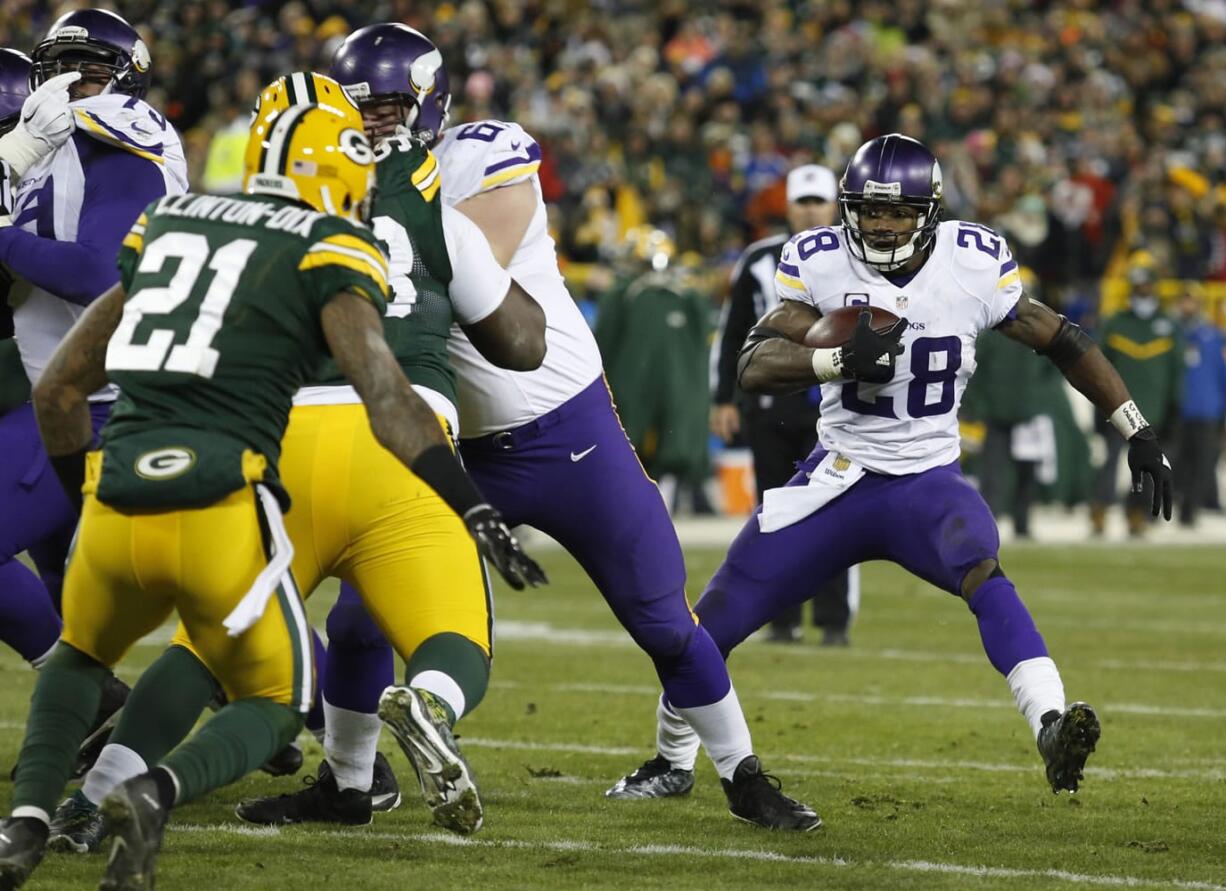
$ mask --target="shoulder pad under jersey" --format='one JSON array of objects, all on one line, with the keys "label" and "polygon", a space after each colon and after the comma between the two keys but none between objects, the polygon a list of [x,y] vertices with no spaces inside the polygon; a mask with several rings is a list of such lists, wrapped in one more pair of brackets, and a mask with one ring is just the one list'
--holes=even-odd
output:
[{"label": "shoulder pad under jersey", "polygon": [[541,151],[538,143],[516,123],[488,120],[460,125],[446,130],[443,139],[436,148],[442,168],[442,187],[445,203],[455,204],[482,192],[530,179],[537,174],[541,161]]},{"label": "shoulder pad under jersey", "polygon": [[835,269],[842,271],[846,269],[842,227],[817,227],[803,231],[794,236],[783,246],[775,278],[776,293],[782,299],[792,299],[816,304],[823,295],[823,287],[831,284],[835,277]]}]

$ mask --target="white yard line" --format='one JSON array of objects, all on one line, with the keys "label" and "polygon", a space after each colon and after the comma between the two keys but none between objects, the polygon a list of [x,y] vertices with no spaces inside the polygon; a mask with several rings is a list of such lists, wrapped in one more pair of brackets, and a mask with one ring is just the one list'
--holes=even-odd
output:
[{"label": "white yard line", "polygon": [[[905,696],[882,696],[870,694],[835,693],[816,693],[805,691],[740,689],[739,693],[744,700],[762,699],[779,701],[825,703],[871,706],[907,706],[929,708],[987,708],[1014,709],[1013,704],[1004,698],[990,699],[967,697]],[[1098,710],[1106,714],[1128,714],[1150,716],[1208,718],[1226,718],[1226,709],[1165,706],[1158,706],[1146,704],[1105,702],[1098,705]],[[589,683],[543,684],[540,689],[564,692],[596,693],[606,695],[634,695],[658,697],[660,688],[646,685],[621,685]]]},{"label": "white yard line", "polygon": [[424,844],[511,850],[573,852],[624,856],[702,858],[717,860],[742,860],[832,867],[851,870],[875,868],[904,873],[960,875],[981,878],[1030,880],[1040,879],[1092,886],[1137,888],[1168,888],[1186,891],[1226,891],[1226,886],[1204,881],[1176,880],[1155,880],[1126,875],[1078,873],[1053,869],[1044,870],[957,864],[917,860],[857,861],[839,857],[789,855],[770,850],[739,848],[714,849],[683,845],[603,845],[572,839],[535,842],[511,839],[472,838],[440,833],[393,833],[356,830],[334,830],[297,833],[274,828],[259,829],[231,824],[212,826],[196,824],[172,824],[170,828],[173,832],[194,833],[225,833],[263,838],[285,835],[286,839],[310,844],[322,836],[352,840],[415,842]]},{"label": "white yard line", "polygon": [[[807,754],[771,752],[768,757],[772,760],[808,764],[848,765],[909,770],[928,770],[949,775],[962,775],[969,771],[1008,773],[1038,773],[1042,768],[1036,752],[1034,763],[1018,764],[955,760],[823,756]],[[462,745],[466,748],[487,748],[518,751],[549,752],[635,758],[649,755],[650,741],[641,747],[599,746],[569,741],[551,742],[497,739],[462,736]],[[1226,781],[1226,767],[1211,767],[1203,769],[1106,768],[1090,766],[1086,768],[1087,775],[1101,780],[1122,779],[1189,779],[1199,781]]]}]

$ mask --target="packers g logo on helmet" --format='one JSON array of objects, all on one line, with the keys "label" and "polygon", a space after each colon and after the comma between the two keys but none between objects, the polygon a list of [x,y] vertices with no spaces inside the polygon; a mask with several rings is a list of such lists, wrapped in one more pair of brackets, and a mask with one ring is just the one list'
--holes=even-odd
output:
[{"label": "packers g logo on helmet", "polygon": [[244,192],[250,194],[268,194],[301,201],[321,212],[338,215],[354,222],[366,222],[375,178],[373,150],[363,132],[353,127],[349,116],[327,106],[305,104],[256,118],[252,123],[244,164]]}]

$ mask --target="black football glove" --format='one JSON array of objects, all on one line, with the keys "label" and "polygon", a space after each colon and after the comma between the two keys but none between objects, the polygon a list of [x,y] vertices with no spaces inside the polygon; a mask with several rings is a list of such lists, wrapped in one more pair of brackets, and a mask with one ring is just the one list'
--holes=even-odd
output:
[{"label": "black football glove", "polygon": [[14,205],[16,178],[12,176],[9,165],[6,161],[0,160],[0,217],[3,221],[0,225],[11,225],[11,215]]},{"label": "black football glove", "polygon": [[872,313],[866,308],[859,315],[857,326],[848,342],[841,347],[841,367],[843,376],[851,379],[868,383],[887,383],[893,378],[895,370],[895,358],[904,352],[904,348],[899,341],[906,330],[908,323],[906,319],[900,319],[889,328],[879,334],[871,328]]},{"label": "black football glove", "polygon": [[1128,463],[1131,473],[1133,493],[1140,493],[1143,489],[1144,476],[1148,475],[1153,485],[1152,514],[1156,518],[1160,512],[1168,522],[1172,516],[1172,468],[1162,450],[1157,435],[1151,427],[1146,426],[1133,435],[1128,441]]},{"label": "black football glove", "polygon": [[525,553],[497,510],[486,503],[469,510],[463,519],[482,556],[492,564],[513,589],[522,590],[526,585],[535,586],[546,584],[548,580],[542,568]]}]

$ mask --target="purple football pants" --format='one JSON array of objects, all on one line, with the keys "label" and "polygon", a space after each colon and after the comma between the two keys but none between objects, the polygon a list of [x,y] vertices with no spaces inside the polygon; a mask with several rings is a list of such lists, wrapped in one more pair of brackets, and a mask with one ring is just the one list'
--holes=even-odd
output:
[{"label": "purple football pants", "polygon": [[[723,698],[731,687],[725,665],[709,635],[694,619],[685,597],[685,566],[680,546],[662,497],[643,469],[622,428],[604,380],[599,379],[558,408],[519,428],[461,442],[464,464],[489,502],[501,512],[509,525],[530,525],[558,540],[585,570],[623,626],[652,660],[671,704],[683,708],[711,704]],[[332,704],[360,711],[355,704],[371,702],[370,690],[362,694],[352,683],[335,689],[325,680],[325,695]],[[353,621],[355,635],[369,639],[369,626]],[[365,686],[380,691],[388,679],[372,677]],[[330,656],[328,676],[344,672]],[[351,613],[354,599],[345,595],[343,609]]]},{"label": "purple football pants", "polygon": [[[0,638],[30,661],[46,653],[60,635],[60,620],[57,612],[66,557],[78,517],[53,470],[41,442],[32,406],[28,403],[0,416]],[[111,403],[91,403],[90,410],[95,434],[109,415]],[[16,558],[22,551],[28,551],[39,571],[38,576]]]},{"label": "purple football pants", "polygon": [[[985,502],[954,463],[915,474],[888,476],[869,472],[846,493],[802,521],[771,533],[762,533],[755,513],[738,535],[694,610],[724,655],[730,651],[779,612],[812,597],[817,589],[852,565],[872,560],[890,560],[943,590],[960,596],[963,577],[981,562],[998,557],[999,537],[995,521]],[[808,484],[807,476],[827,453],[820,445],[800,466],[788,486]]]}]

